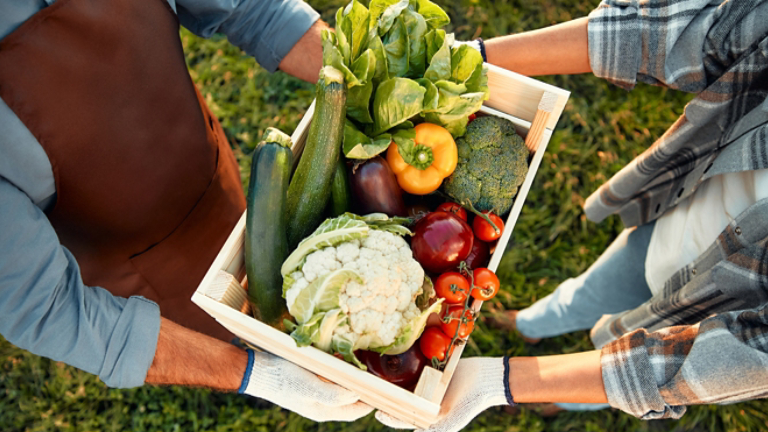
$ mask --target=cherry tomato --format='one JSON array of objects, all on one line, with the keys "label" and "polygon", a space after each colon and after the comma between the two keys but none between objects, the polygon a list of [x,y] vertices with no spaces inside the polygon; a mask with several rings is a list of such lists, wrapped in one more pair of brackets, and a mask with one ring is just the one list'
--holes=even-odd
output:
[{"label": "cherry tomato", "polygon": [[428,327],[423,333],[419,341],[421,351],[428,359],[437,358],[438,361],[443,361],[449,353],[449,349],[452,338],[448,336],[437,327]]},{"label": "cherry tomato", "polygon": [[483,218],[478,216],[475,217],[472,224],[475,235],[482,240],[488,242],[496,240],[501,236],[504,226],[503,220],[498,216],[491,212],[482,212],[487,215],[492,222],[498,227],[498,231],[494,229],[494,227]]},{"label": "cherry tomato", "polygon": [[463,339],[469,336],[474,327],[474,317],[471,309],[467,309],[464,313],[464,317],[467,322],[462,322],[462,312],[464,309],[463,305],[456,305],[448,307],[443,315],[440,325],[443,332],[452,338],[455,335],[458,327],[458,337]]},{"label": "cherry tomato", "polygon": [[454,214],[466,222],[467,220],[467,212],[460,204],[447,202],[441,204],[437,207],[436,211],[442,211],[452,213]]},{"label": "cherry tomato", "polygon": [[487,301],[493,298],[499,292],[500,282],[494,272],[487,268],[478,268],[473,271],[474,284],[476,288],[472,290],[471,294],[473,298],[483,301]]},{"label": "cherry tomato", "polygon": [[445,299],[445,302],[449,304],[463,304],[465,301],[470,288],[469,282],[464,276],[457,272],[447,272],[440,275],[435,282],[435,291],[438,297]]},{"label": "cherry tomato", "polygon": [[474,113],[473,113],[468,116],[468,122],[471,122],[477,118],[477,115]]}]

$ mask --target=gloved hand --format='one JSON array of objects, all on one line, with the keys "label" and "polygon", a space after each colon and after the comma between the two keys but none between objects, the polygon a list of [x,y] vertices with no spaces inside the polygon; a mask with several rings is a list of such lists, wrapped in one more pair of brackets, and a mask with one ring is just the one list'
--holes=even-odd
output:
[{"label": "gloved hand", "polygon": [[316,375],[286,360],[268,353],[254,351],[248,349],[248,364],[239,393],[264,399],[316,422],[333,421],[354,421],[370,413],[374,409],[360,401],[358,396],[351,391],[332,383],[323,381]]},{"label": "gloved hand", "polygon": [[[490,358],[475,357],[460,360],[443,401],[437,422],[428,428],[419,432],[455,432],[461,430],[477,415],[488,408],[501,405],[515,405],[509,390],[509,357]],[[415,429],[412,425],[400,421],[381,411],[377,411],[375,418],[385,425],[397,429]]]}]

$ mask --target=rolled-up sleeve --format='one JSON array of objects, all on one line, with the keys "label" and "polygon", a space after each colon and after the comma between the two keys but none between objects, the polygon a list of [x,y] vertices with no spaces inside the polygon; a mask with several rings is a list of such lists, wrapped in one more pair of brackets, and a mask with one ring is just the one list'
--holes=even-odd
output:
[{"label": "rolled-up sleeve", "polygon": [[276,70],[282,60],[299,40],[319,17],[318,13],[307,4],[299,0],[177,0],[177,12],[181,23],[192,32],[203,37],[209,37],[215,33],[221,33],[227,36],[229,41],[254,57],[261,66],[272,73]]},{"label": "rolled-up sleeve", "polygon": [[768,310],[730,312],[712,316],[695,325],[671,327],[651,333],[643,329],[632,332],[604,346],[601,357],[603,382],[610,405],[642,419],[678,418],[684,414],[688,405],[718,403],[730,403],[768,397]]},{"label": "rolled-up sleeve", "polygon": [[0,260],[0,333],[10,342],[35,354],[63,362],[98,376],[110,387],[126,388],[139,386],[143,384],[155,353],[160,324],[159,308],[155,303],[141,297],[121,298],[114,296],[102,288],[85,286],[73,255],[59,243],[55,232],[45,216],[26,195],[0,176]]},{"label": "rolled-up sleeve", "polygon": [[722,75],[741,54],[753,48],[752,44],[768,30],[768,20],[763,19],[768,11],[768,1],[754,1],[682,0],[672,2],[659,0],[605,0],[589,15],[588,34],[589,59],[594,74],[629,90],[639,81],[696,93],[700,92]]}]

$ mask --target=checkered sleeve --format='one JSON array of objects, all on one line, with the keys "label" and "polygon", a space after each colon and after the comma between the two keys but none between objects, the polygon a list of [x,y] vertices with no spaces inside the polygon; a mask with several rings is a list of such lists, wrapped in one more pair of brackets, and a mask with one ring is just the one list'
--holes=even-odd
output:
[{"label": "checkered sleeve", "polygon": [[698,93],[724,73],[728,67],[768,25],[768,21],[759,17],[766,12],[766,2],[757,0],[736,2],[721,0],[603,0],[589,16],[588,41],[590,63],[594,74],[626,89],[632,89],[637,81]]},{"label": "checkered sleeve", "polygon": [[768,306],[760,310],[737,311],[712,316],[695,325],[670,327],[651,333],[643,329],[636,330],[604,346],[601,357],[603,381],[610,405],[642,419],[679,418],[690,404],[729,403],[759,398],[768,397]]}]

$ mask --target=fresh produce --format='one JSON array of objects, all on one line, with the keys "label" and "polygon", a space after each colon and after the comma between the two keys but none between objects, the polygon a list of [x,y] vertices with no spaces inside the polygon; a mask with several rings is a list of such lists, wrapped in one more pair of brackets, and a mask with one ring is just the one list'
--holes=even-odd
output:
[{"label": "fresh produce", "polygon": [[467,338],[474,328],[474,315],[472,309],[465,309],[463,304],[449,306],[442,315],[440,326],[441,330],[447,335],[452,336],[457,333],[459,339],[463,339]]},{"label": "fresh produce", "polygon": [[490,256],[490,251],[489,244],[481,240],[475,236],[472,248],[470,253],[464,261],[469,269],[473,269],[486,266]]},{"label": "fresh produce", "polygon": [[441,211],[453,213],[460,218],[466,222],[468,220],[466,211],[460,204],[449,202],[440,204],[435,211]]},{"label": "fresh produce", "polygon": [[359,214],[378,213],[384,213],[390,216],[406,216],[407,212],[402,195],[402,191],[398,185],[397,181],[388,164],[383,158],[377,156],[358,165],[352,169],[351,184],[354,201],[354,207]]},{"label": "fresh produce", "polygon": [[365,365],[368,371],[381,378],[391,383],[407,389],[411,389],[416,386],[424,366],[428,364],[428,360],[422,353],[418,346],[415,344],[404,353],[393,355],[383,355],[375,352],[367,351],[359,351],[355,353]]},{"label": "fresh produce", "polygon": [[435,359],[440,362],[445,361],[450,354],[448,350],[453,351],[452,338],[444,333],[439,327],[428,327],[424,332],[419,341],[419,345],[422,352],[428,359]]},{"label": "fresh produce", "polygon": [[351,194],[351,187],[345,162],[343,157],[339,157],[338,161],[331,185],[331,190],[330,199],[328,203],[328,212],[332,217],[336,217],[350,210],[352,197]]},{"label": "fresh produce", "polygon": [[275,327],[282,328],[284,318],[288,316],[285,302],[282,297],[282,277],[279,268],[287,254],[286,224],[284,216],[285,199],[291,173],[293,158],[290,137],[276,129],[268,128],[262,140],[253,153],[247,201],[245,248],[245,259],[248,284],[248,295],[254,316],[261,321]]},{"label": "fresh produce", "polygon": [[331,192],[331,185],[340,155],[340,149],[343,132],[346,96],[346,88],[343,74],[332,67],[326,66],[321,70],[319,80],[316,87],[316,101],[315,110],[301,158],[289,186],[286,205],[286,215],[288,222],[287,234],[289,247],[293,248],[319,225],[323,216],[321,210],[325,207]]},{"label": "fresh produce", "polygon": [[443,127],[429,123],[422,123],[414,127],[414,136],[413,143],[409,140],[397,144],[393,141],[387,152],[387,160],[397,178],[398,183],[403,190],[409,193],[417,195],[423,195],[431,193],[438,189],[445,178],[452,174],[456,167],[458,155],[456,145],[450,133]]},{"label": "fresh produce", "polygon": [[440,211],[430,213],[418,221],[414,229],[411,245],[415,259],[426,269],[434,273],[439,273],[453,268],[468,256],[472,248],[474,235],[469,225],[454,214]]},{"label": "fresh produce", "polygon": [[347,120],[344,137],[344,154],[351,159],[368,159],[386,150],[393,139],[398,144],[410,140],[407,131],[413,127],[412,120],[422,120],[443,126],[456,137],[464,133],[469,115],[479,109],[483,101],[488,99],[487,70],[478,51],[466,45],[452,47],[455,38],[441,29],[451,21],[440,7],[428,0],[371,0],[368,8],[354,0],[336,13],[335,32],[322,31],[323,65],[330,65],[343,72],[349,91],[347,101]]},{"label": "fresh produce", "polygon": [[493,298],[498,293],[500,286],[500,281],[492,270],[485,268],[478,268],[473,270],[473,284],[478,288],[472,290],[471,295],[475,299],[483,301],[487,301]]},{"label": "fresh produce", "polygon": [[441,274],[436,280],[434,286],[435,291],[438,297],[444,299],[446,304],[463,304],[465,301],[470,290],[470,283],[463,275],[457,272],[447,272]]},{"label": "fresh produce", "polygon": [[482,240],[488,242],[496,240],[501,237],[504,225],[503,220],[493,212],[489,212],[483,212],[493,223],[493,225],[485,219],[481,217],[475,217],[472,223],[473,230],[476,236]]},{"label": "fresh produce", "polygon": [[299,346],[313,345],[326,352],[339,353],[347,360],[364,369],[365,367],[354,355],[355,350],[367,350],[392,355],[403,353],[415,343],[422,331],[429,315],[441,309],[442,299],[429,306],[421,296],[431,294],[431,284],[402,236],[412,233],[400,224],[405,219],[388,217],[382,214],[359,216],[348,213],[336,218],[326,220],[290,254],[280,269],[284,279],[283,288],[289,312],[297,321],[286,325]]},{"label": "fresh produce", "polygon": [[457,139],[458,155],[458,162],[455,172],[443,182],[444,192],[460,203],[470,203],[482,211],[493,211],[498,215],[506,214],[511,208],[514,196],[524,180],[528,170],[528,158],[529,152],[520,136],[516,134],[514,126],[509,120],[493,116],[484,116],[478,118],[469,124],[465,135]]}]

